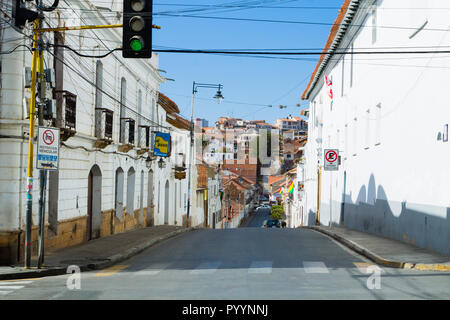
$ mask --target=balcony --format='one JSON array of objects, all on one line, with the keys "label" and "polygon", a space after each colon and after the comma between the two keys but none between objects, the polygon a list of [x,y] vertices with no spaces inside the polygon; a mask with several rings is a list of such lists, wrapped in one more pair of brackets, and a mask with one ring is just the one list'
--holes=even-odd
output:
[{"label": "balcony", "polygon": [[150,126],[146,125],[139,125],[138,127],[139,133],[140,131],[138,144],[139,149],[137,150],[137,154],[140,155],[150,151]]},{"label": "balcony", "polygon": [[100,148],[102,149],[112,143],[113,119],[113,111],[105,108],[96,108],[95,113],[96,111],[95,118],[95,135],[97,139],[94,145],[96,148]]},{"label": "balcony", "polygon": [[61,141],[65,141],[76,134],[76,104],[77,96],[69,91],[62,90],[60,91],[56,91],[54,92],[62,94],[63,101],[62,106],[61,112],[60,131],[60,137]]},{"label": "balcony", "polygon": [[121,129],[120,144],[117,151],[126,153],[128,152],[134,148],[135,136],[135,120],[131,118],[120,118],[121,125]]}]

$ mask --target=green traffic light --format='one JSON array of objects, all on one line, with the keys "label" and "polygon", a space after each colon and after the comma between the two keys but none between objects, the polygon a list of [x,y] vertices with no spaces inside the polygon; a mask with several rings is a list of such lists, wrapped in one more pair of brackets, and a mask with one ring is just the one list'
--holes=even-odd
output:
[{"label": "green traffic light", "polygon": [[132,50],[136,52],[141,51],[144,47],[143,41],[141,37],[133,37],[130,42],[130,46]]}]

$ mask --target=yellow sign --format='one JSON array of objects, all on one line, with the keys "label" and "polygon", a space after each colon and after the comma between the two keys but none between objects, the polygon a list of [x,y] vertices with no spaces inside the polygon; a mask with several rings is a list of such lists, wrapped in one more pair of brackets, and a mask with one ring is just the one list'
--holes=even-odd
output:
[{"label": "yellow sign", "polygon": [[167,153],[168,149],[168,142],[162,139],[164,138],[161,137],[157,137],[156,140],[155,147],[159,149],[161,153]]}]

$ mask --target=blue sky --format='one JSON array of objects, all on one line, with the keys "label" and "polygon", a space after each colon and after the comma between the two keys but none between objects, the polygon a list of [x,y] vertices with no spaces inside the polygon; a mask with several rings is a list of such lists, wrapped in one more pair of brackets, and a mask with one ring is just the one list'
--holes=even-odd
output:
[{"label": "blue sky", "polygon": [[[190,120],[192,85],[193,81],[200,83],[222,84],[225,99],[221,105],[212,99],[216,91],[212,89],[199,88],[195,101],[194,116],[207,119],[212,127],[219,116],[228,116],[247,119],[262,119],[272,124],[276,118],[285,117],[289,115],[298,116],[307,103],[301,100],[301,95],[306,86],[320,56],[307,56],[297,57],[305,60],[254,58],[238,56],[160,53],[159,60],[159,67],[168,73],[162,73],[165,77],[175,79],[161,85],[160,90],[177,103],[183,116]],[[162,30],[153,30],[153,49],[174,48],[197,49],[293,49],[316,48],[322,51],[330,31],[331,25],[316,25],[237,21],[155,15],[153,23],[161,26]],[[189,2],[178,0],[154,0],[154,13],[168,12],[179,15],[185,14],[209,17],[224,17],[334,23],[343,0],[251,0],[247,1],[193,0]],[[222,9],[214,11],[184,13],[176,10],[197,9],[204,7],[187,7],[186,4],[209,5],[250,4],[254,5],[292,8],[250,8]],[[323,9],[297,8],[291,7],[319,7]],[[280,109],[278,105],[288,105],[286,109]],[[299,102],[301,107],[296,107]],[[172,4],[183,4],[178,6]]]}]

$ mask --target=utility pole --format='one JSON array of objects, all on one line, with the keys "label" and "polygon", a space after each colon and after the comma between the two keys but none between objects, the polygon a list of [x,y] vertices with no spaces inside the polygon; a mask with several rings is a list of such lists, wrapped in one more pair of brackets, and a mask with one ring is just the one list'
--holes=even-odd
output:
[{"label": "utility pole", "polygon": [[320,226],[320,210],[321,192],[321,167],[319,164],[317,172],[318,176],[317,191],[317,202],[316,219],[316,225]]},{"label": "utility pole", "polygon": [[25,246],[25,257],[24,268],[30,268],[31,260],[31,243],[32,221],[32,202],[33,180],[33,161],[34,133],[35,125],[36,91],[38,57],[38,51],[39,33],[34,31],[40,27],[40,20],[39,18],[34,21],[32,56],[32,74],[31,87],[29,132],[28,155],[27,184],[27,192],[26,196],[27,200],[26,219]]},{"label": "utility pole", "polygon": [[[39,210],[38,249],[38,259],[37,266],[39,269],[42,267],[44,259],[44,241],[45,219],[45,204],[46,194],[47,174],[47,170],[43,169],[39,169],[39,174],[40,187]],[[46,89],[44,69],[44,61],[42,40],[38,32],[38,55],[39,53],[38,62],[39,75],[38,80],[39,99],[38,118],[38,125],[43,127],[44,123],[44,119],[43,110],[45,102],[46,96]],[[41,19],[38,20],[39,30],[42,26],[42,21]],[[40,16],[43,11],[39,11]]]}]

